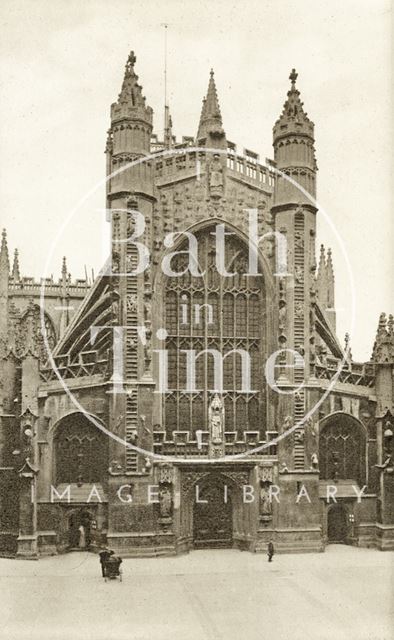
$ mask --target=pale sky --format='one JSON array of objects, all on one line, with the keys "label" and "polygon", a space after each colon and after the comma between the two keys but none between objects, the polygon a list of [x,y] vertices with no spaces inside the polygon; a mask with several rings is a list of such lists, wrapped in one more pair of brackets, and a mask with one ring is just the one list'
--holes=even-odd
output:
[{"label": "pale sky", "polygon": [[[318,171],[318,201],[340,232],[354,275],[357,310],[351,341],[355,360],[369,359],[380,311],[393,312],[393,213],[391,205],[392,182],[391,65],[391,3],[387,0],[262,0],[256,1],[140,0],[3,0],[0,12],[1,25],[0,64],[1,87],[0,122],[1,163],[0,194],[1,224],[7,227],[10,249],[19,248],[22,275],[43,275],[45,259],[59,225],[78,201],[105,176],[105,144],[110,105],[118,96],[128,53],[133,48],[137,56],[136,68],[149,105],[153,107],[155,131],[163,136],[163,22],[168,22],[168,80],[170,104],[176,136],[195,135],[210,68],[214,68],[225,131],[241,150],[245,147],[259,152],[262,160],[273,157],[272,128],[281,111],[289,85],[288,75],[293,66],[299,73],[298,84],[306,111],[315,124]],[[62,256],[66,254],[72,277],[83,277],[85,264],[97,272],[102,263],[100,209],[105,206],[103,186],[89,200],[55,246],[52,272],[59,277]],[[340,247],[320,215],[317,241],[332,245],[336,279],[339,339],[349,328],[349,283]]]}]

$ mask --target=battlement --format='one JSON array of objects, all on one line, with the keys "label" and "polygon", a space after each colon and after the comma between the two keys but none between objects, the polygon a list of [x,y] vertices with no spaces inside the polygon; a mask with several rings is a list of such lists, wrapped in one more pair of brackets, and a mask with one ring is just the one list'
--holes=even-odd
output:
[{"label": "battlement", "polygon": [[38,282],[32,277],[23,277],[17,281],[10,276],[8,290],[10,294],[18,295],[39,296],[42,286],[45,285],[45,297],[60,296],[66,295],[83,298],[90,287],[92,283],[87,279],[77,279],[73,281],[69,280],[65,282],[61,279],[56,282],[53,277],[47,278],[41,278]]},{"label": "battlement", "polygon": [[[184,137],[182,143],[174,146],[172,154],[158,158],[154,162],[155,175],[159,187],[163,183],[205,174],[207,164],[213,157],[213,151],[198,151],[185,149],[185,140],[188,147],[194,147],[195,143],[192,139]],[[233,178],[251,184],[272,194],[275,183],[275,171],[269,167],[274,163],[267,161],[267,165],[259,164],[259,154],[246,150],[241,154],[237,153],[237,146],[231,143],[225,156],[227,171],[227,175]],[[161,152],[164,148],[164,144],[154,140],[152,152]]]}]

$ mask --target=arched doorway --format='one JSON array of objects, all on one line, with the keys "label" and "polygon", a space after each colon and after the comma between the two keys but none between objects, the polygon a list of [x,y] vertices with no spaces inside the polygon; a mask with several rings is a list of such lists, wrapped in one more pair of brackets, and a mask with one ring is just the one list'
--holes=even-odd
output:
[{"label": "arched doorway", "polygon": [[327,538],[329,543],[346,543],[348,539],[348,522],[346,509],[340,504],[335,504],[330,506],[327,517]]},{"label": "arched doorway", "polygon": [[91,543],[91,533],[92,515],[87,509],[82,507],[83,508],[76,509],[71,512],[68,518],[68,546],[70,550],[89,550]]},{"label": "arched doorway", "polygon": [[210,476],[207,481],[196,487],[195,500],[193,507],[193,544],[196,549],[211,548],[227,548],[232,547],[233,541],[233,511],[230,487],[227,486],[219,476]]}]

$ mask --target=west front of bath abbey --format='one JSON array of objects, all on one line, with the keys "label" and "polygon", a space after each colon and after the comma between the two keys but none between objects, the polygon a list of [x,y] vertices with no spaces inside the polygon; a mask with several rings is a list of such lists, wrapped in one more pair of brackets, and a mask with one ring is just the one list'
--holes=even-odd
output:
[{"label": "west front of bath abbey", "polygon": [[304,109],[294,69],[282,110],[273,128],[273,159],[261,164],[258,154],[227,139],[212,71],[195,135],[176,140],[167,108],[164,140],[153,133],[153,111],[147,104],[135,70],[136,57],[130,53],[118,99],[113,103],[106,145],[106,204],[111,225],[111,255],[94,282],[70,278],[65,259],[59,279],[47,278],[41,283],[20,273],[18,252],[10,256],[5,230],[2,237],[0,261],[0,555],[33,558],[79,548],[109,546],[123,556],[176,554],[200,548],[232,547],[253,552],[265,551],[270,540],[278,552],[323,551],[330,542],[394,550],[394,319],[381,313],[369,362],[353,362],[348,342],[341,344],[336,334],[334,270],[331,251],[316,245],[316,163],[313,124]]}]

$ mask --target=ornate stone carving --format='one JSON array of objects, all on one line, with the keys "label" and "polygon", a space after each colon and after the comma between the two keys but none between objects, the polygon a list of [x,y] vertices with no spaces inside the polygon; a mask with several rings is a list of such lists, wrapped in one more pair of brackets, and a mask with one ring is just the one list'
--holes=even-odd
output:
[{"label": "ornate stone carving", "polygon": [[244,485],[249,483],[249,472],[241,471],[222,471],[221,475],[228,478],[233,481],[237,485],[242,487]]},{"label": "ornate stone carving", "polygon": [[272,483],[273,481],[273,469],[272,467],[260,466],[259,469],[259,478],[261,482],[267,482]]},{"label": "ornate stone carving", "polygon": [[296,283],[302,284],[304,281],[304,275],[302,267],[296,265],[294,271]]},{"label": "ornate stone carving", "polygon": [[298,318],[302,318],[304,315],[304,306],[302,302],[297,302],[295,305],[295,316]]},{"label": "ornate stone carving", "polygon": [[160,465],[158,469],[159,471],[159,483],[169,483],[167,484],[173,483],[174,477],[174,469],[172,465],[170,464],[165,463]]},{"label": "ornate stone carving", "polygon": [[194,485],[200,480],[205,477],[209,475],[209,472],[189,472],[185,474],[182,474],[181,487],[182,494],[187,494]]}]

